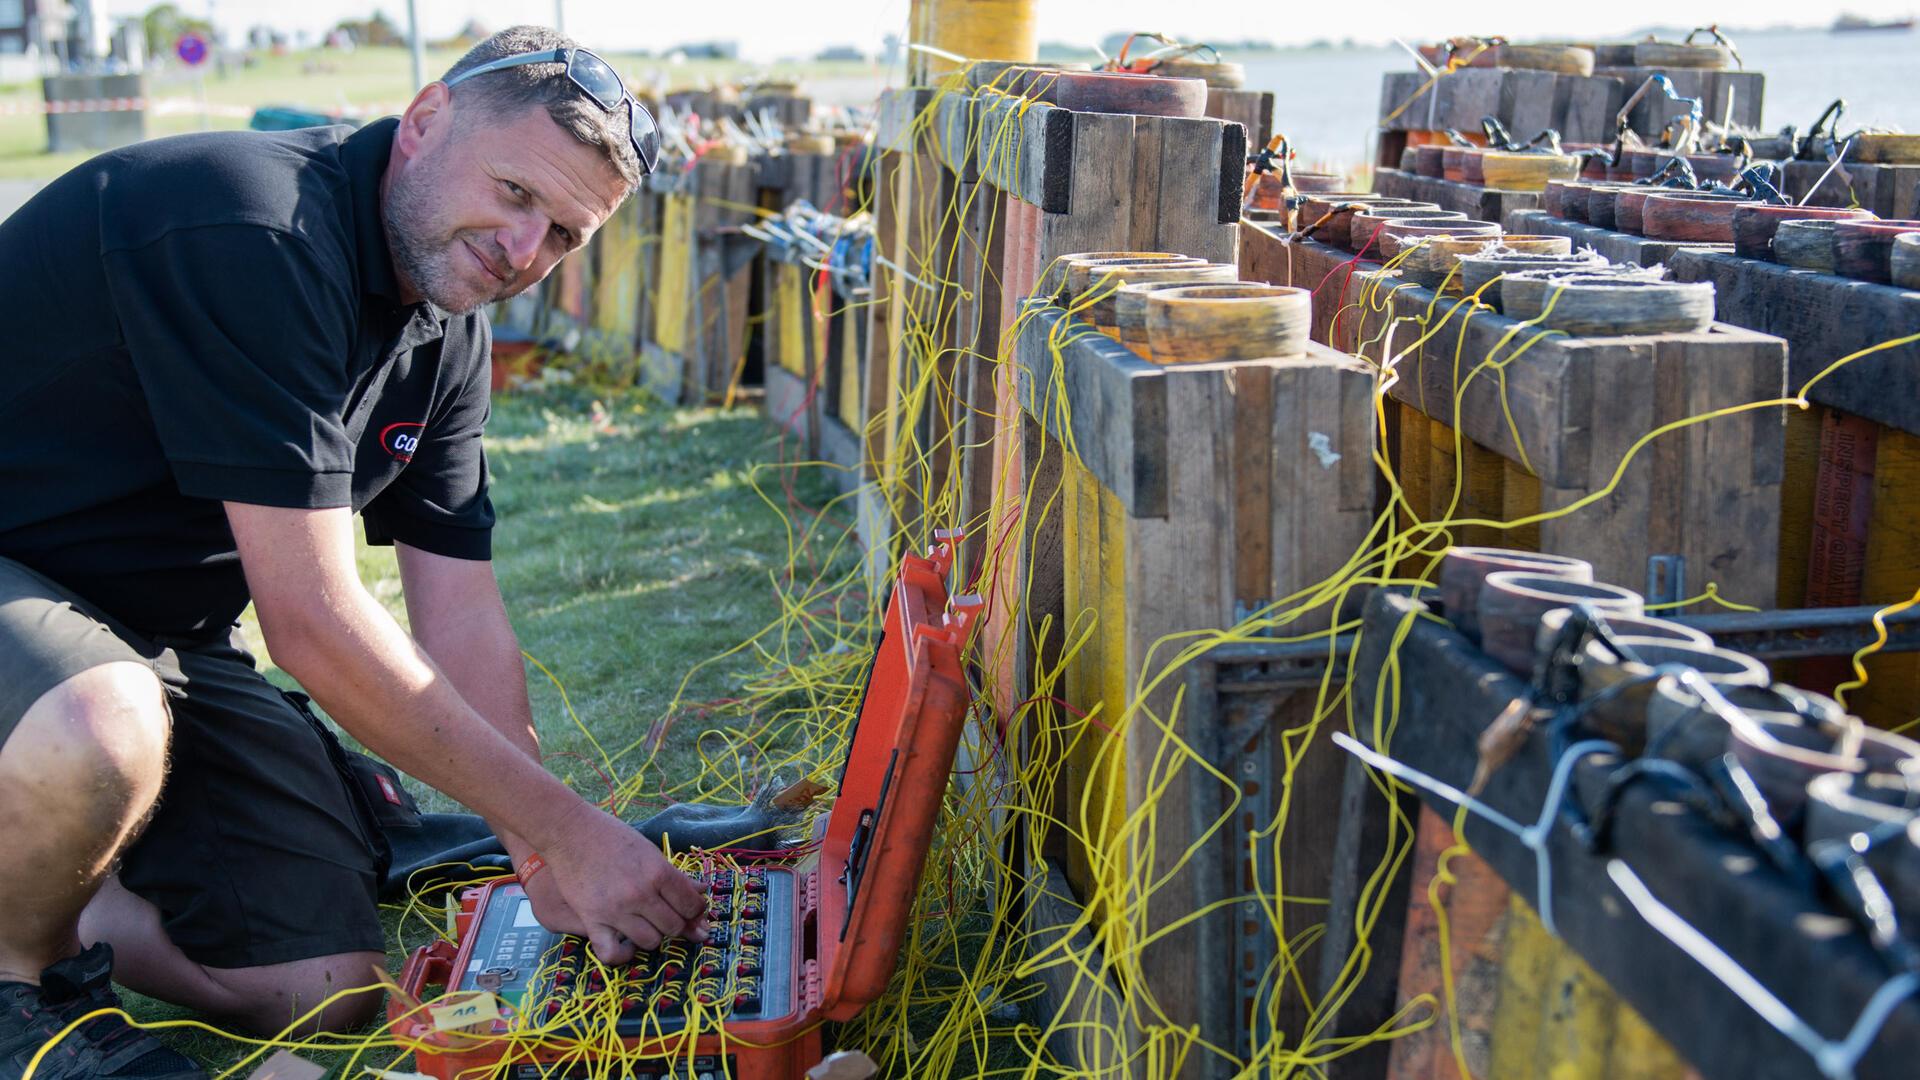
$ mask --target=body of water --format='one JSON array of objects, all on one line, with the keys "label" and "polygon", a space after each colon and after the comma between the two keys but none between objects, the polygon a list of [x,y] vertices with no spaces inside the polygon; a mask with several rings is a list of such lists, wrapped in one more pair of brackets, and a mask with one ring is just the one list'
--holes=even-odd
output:
[{"label": "body of water", "polygon": [[[1833,98],[1846,98],[1849,107],[1841,127],[1844,133],[1869,124],[1920,132],[1920,94],[1914,87],[1920,76],[1920,32],[1831,33],[1824,31],[1783,31],[1739,36],[1736,40],[1747,68],[1766,75],[1762,126],[1774,131],[1790,123],[1806,129]],[[1403,50],[1391,46],[1379,49],[1283,52],[1246,59],[1247,87],[1275,92],[1275,127],[1293,140],[1303,160],[1350,167],[1371,161],[1372,136],[1379,116],[1381,77],[1388,72],[1410,70],[1414,63]]]}]

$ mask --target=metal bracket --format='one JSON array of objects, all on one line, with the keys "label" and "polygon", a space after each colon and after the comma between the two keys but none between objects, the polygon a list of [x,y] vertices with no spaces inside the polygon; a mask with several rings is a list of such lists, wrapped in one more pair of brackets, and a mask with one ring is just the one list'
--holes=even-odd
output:
[{"label": "metal bracket", "polygon": [[1685,557],[1680,555],[1652,555],[1648,559],[1645,603],[1649,605],[1673,605],[1687,598],[1685,587]]}]

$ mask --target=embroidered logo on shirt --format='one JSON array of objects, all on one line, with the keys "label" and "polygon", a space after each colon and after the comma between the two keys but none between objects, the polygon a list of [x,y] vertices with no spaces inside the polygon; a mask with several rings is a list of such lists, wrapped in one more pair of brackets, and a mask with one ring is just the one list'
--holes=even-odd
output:
[{"label": "embroidered logo on shirt", "polygon": [[383,428],[380,434],[380,441],[383,449],[396,459],[404,463],[410,462],[417,447],[424,428],[424,423],[416,422],[398,422]]},{"label": "embroidered logo on shirt", "polygon": [[393,805],[404,807],[404,802],[397,788],[390,779],[383,775],[376,774],[375,778],[383,796]]}]

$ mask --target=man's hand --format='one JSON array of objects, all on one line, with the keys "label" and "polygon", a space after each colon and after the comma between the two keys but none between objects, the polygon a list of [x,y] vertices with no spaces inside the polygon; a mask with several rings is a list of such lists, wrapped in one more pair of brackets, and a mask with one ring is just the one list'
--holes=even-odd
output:
[{"label": "man's hand", "polygon": [[674,866],[652,843],[614,816],[588,807],[565,843],[540,852],[547,867],[528,882],[528,892],[542,925],[551,930],[588,937],[597,956],[608,964],[627,964],[639,950],[654,950],[667,938],[681,936],[704,941],[707,898],[697,881]]},{"label": "man's hand", "polygon": [[[413,634],[462,695],[492,725],[534,760],[538,760],[539,746],[525,684],[521,656],[490,564],[444,557],[399,544],[398,563]],[[622,938],[651,949],[661,937],[703,935],[705,898],[696,885],[672,868],[654,846],[616,821],[623,835],[612,840],[619,854],[583,845],[573,857],[569,847],[550,844],[540,852],[548,867],[524,883],[536,915],[546,929],[593,939],[597,955],[614,963],[632,956]],[[491,822],[518,866],[536,849],[501,822]],[[651,938],[620,930],[637,912],[654,929]],[[614,819],[582,805],[577,814],[598,830]],[[661,923],[644,914],[649,896],[666,902]],[[609,896],[640,897],[635,906],[603,908]],[[615,928],[596,936],[595,923],[582,916],[582,905],[595,914],[598,926]]]}]

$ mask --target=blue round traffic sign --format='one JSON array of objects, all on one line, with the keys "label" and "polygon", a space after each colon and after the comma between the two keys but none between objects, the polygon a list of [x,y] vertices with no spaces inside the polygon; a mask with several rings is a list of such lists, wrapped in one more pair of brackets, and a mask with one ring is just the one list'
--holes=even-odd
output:
[{"label": "blue round traffic sign", "polygon": [[176,55],[181,61],[190,66],[198,66],[207,60],[209,53],[209,45],[207,39],[198,32],[190,31],[181,35],[176,44],[175,51]]}]

